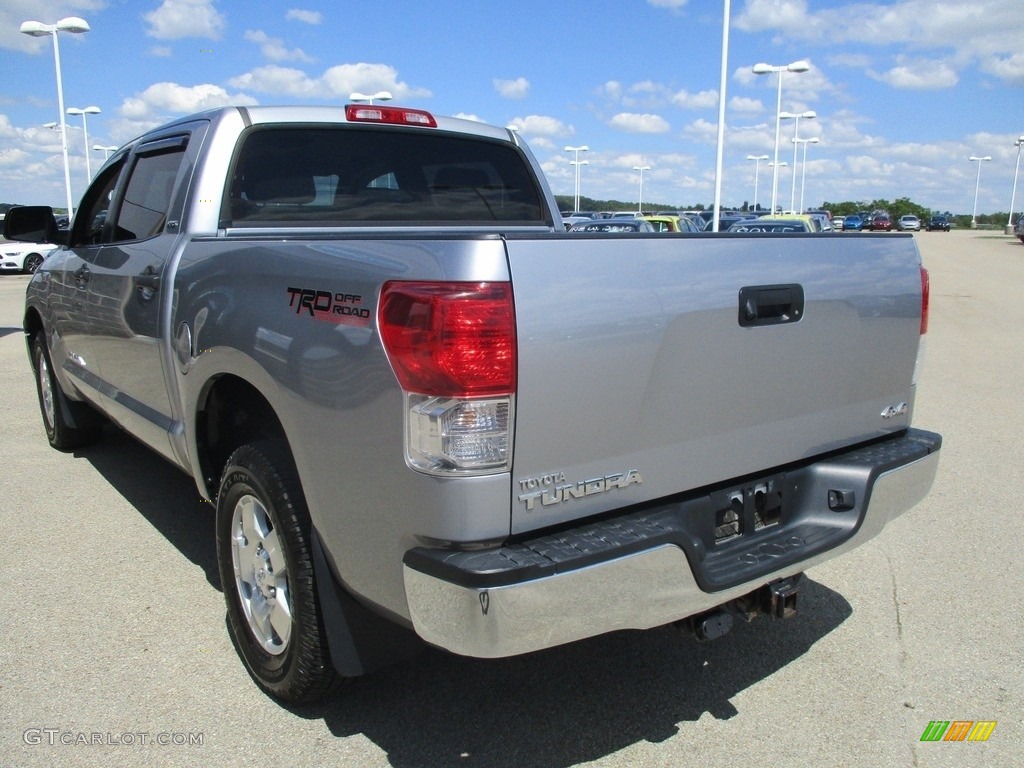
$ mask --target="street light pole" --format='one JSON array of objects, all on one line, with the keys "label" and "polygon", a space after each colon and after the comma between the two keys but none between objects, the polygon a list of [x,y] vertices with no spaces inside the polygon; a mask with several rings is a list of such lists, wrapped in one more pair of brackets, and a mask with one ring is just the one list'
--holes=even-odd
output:
[{"label": "street light pole", "polygon": [[356,92],[351,93],[349,97],[350,101],[354,103],[366,102],[371,105],[374,103],[374,100],[383,101],[387,101],[393,98],[392,94],[388,91],[379,91],[369,95]]},{"label": "street light pole", "polygon": [[980,179],[981,167],[983,162],[992,160],[991,156],[980,157],[972,156],[968,159],[973,162],[978,162],[978,168],[974,201],[974,205],[971,222],[971,228],[976,228],[977,226],[976,218],[977,210],[978,195],[980,187]]},{"label": "street light pole", "polygon": [[92,149],[95,151],[100,151],[104,152],[104,162],[109,158],[110,152],[116,151],[119,148],[115,145],[107,146],[96,144],[98,145],[93,145]]},{"label": "street light pole", "polygon": [[644,166],[633,166],[633,170],[640,171],[639,197],[638,206],[638,215],[642,214],[643,183],[643,174],[645,170],[651,170],[649,165]]},{"label": "street light pole", "polygon": [[728,68],[729,31],[731,11],[731,5],[730,0],[724,0],[724,10],[722,44],[722,56],[720,76],[719,104],[717,136],[715,184],[712,226],[712,232],[718,232],[721,206],[724,158],[726,95]]},{"label": "street light pole", "polygon": [[799,137],[799,122],[801,118],[808,119],[813,119],[817,117],[815,111],[806,111],[802,113],[796,113],[784,112],[780,114],[780,119],[794,119],[794,136],[793,141],[794,145],[793,164],[794,171],[792,177],[791,201],[790,212],[795,213],[800,212],[795,209],[796,193],[796,181],[797,153]]},{"label": "street light pole", "polygon": [[762,155],[756,156],[752,155],[748,155],[746,159],[755,161],[755,179],[753,201],[753,206],[755,211],[758,210],[758,193],[759,171],[759,167],[760,161],[769,159],[769,155]]},{"label": "street light pole", "polygon": [[[803,144],[803,156],[801,166],[801,175],[800,212],[805,211],[805,186],[807,155],[807,144],[816,143],[820,141],[817,137],[802,139],[794,138],[794,144]],[[794,171],[794,179],[795,177],[795,169]]]},{"label": "street light pole", "polygon": [[97,114],[101,113],[100,107],[91,106],[81,109],[72,107],[67,109],[66,113],[72,115],[81,115],[83,122],[84,143],[87,175],[87,180],[86,187],[90,183],[92,178],[87,129],[87,120],[86,116],[89,114]]},{"label": "street light pole", "polygon": [[1015,203],[1015,195],[1021,156],[1021,150],[1024,145],[1024,135],[1020,135],[1013,145],[1017,147],[1017,154],[1011,198],[1009,215],[1005,231],[1006,235],[1013,235],[1013,214]]},{"label": "street light pole", "polygon": [[776,210],[779,159],[778,161],[780,133],[782,89],[783,73],[787,72],[801,73],[810,70],[810,65],[805,61],[801,60],[787,65],[771,65],[764,63],[758,63],[751,69],[757,75],[773,73],[778,73],[777,107],[776,111],[773,171],[771,214],[774,215]]},{"label": "street light pole", "polygon": [[579,161],[579,153],[588,151],[589,147],[585,145],[581,146],[566,146],[563,151],[574,152],[574,159],[569,163],[575,166],[574,208],[573,213],[580,211],[580,166],[588,161]]},{"label": "street light pole", "polygon": [[67,208],[69,219],[73,214],[73,201],[71,189],[67,137],[58,36],[58,32],[82,33],[90,31],[90,25],[84,20],[77,17],[66,17],[54,24],[45,24],[38,21],[27,21],[21,24],[19,32],[35,37],[52,36],[53,41],[61,132]]}]

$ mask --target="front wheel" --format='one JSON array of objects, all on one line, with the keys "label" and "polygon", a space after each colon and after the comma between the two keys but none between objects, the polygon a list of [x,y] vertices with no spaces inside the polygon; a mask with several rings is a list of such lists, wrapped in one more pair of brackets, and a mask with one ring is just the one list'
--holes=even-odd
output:
[{"label": "front wheel", "polygon": [[41,413],[48,440],[52,447],[66,451],[95,442],[102,434],[102,418],[86,404],[70,400],[64,395],[54,374],[51,360],[43,332],[39,331],[32,336],[31,343],[32,359]]},{"label": "front wheel", "polygon": [[266,691],[292,704],[316,701],[334,687],[338,678],[330,659],[314,578],[309,515],[292,457],[279,442],[268,440],[245,445],[236,450],[229,459],[218,492],[216,529],[218,562],[230,628],[241,657],[253,678]]}]

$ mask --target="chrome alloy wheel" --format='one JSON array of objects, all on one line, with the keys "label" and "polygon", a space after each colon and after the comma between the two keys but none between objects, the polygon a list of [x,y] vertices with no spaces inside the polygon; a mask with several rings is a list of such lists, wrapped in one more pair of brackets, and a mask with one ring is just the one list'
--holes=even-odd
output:
[{"label": "chrome alloy wheel", "polygon": [[292,630],[292,615],[288,585],[287,565],[272,518],[261,501],[253,495],[245,494],[238,499],[232,515],[231,544],[235,583],[243,612],[253,636],[266,652],[276,656],[287,650]]},{"label": "chrome alloy wheel", "polygon": [[40,353],[38,361],[38,376],[40,388],[40,393],[44,416],[46,420],[47,427],[52,430],[56,424],[54,396],[46,356]]}]

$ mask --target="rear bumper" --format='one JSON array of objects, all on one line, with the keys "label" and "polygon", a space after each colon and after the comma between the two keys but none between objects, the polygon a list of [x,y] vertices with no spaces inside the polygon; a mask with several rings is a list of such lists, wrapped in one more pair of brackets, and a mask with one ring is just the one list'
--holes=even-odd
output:
[{"label": "rear bumper", "polygon": [[794,575],[870,540],[890,521],[922,500],[933,484],[942,440],[937,434],[912,429],[900,435],[766,475],[679,497],[574,528],[480,552],[415,548],[404,558],[404,581],[413,627],[425,641],[459,654],[477,657],[504,657],[533,651],[620,629],[644,629],[662,625],[711,609],[747,594],[774,580]]}]

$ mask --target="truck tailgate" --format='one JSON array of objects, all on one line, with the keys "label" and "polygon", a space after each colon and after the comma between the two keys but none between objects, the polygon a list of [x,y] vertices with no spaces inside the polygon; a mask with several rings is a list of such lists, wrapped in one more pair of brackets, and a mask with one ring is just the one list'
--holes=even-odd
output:
[{"label": "truck tailgate", "polygon": [[921,291],[920,257],[910,236],[677,237],[568,235],[506,238],[516,306],[519,364],[512,485],[512,533],[520,533],[750,475],[906,428],[910,422],[914,393],[913,375],[920,337]]}]

